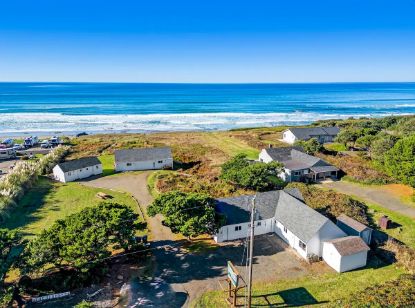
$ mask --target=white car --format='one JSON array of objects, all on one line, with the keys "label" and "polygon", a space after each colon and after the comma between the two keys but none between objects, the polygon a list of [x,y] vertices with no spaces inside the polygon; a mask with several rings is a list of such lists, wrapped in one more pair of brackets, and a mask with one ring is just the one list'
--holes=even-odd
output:
[{"label": "white car", "polygon": [[42,149],[43,148],[47,148],[51,147],[51,145],[48,140],[43,140],[40,145]]},{"label": "white car", "polygon": [[22,150],[24,150],[25,149],[23,145],[21,144],[15,144],[13,147],[13,149],[17,151]]}]

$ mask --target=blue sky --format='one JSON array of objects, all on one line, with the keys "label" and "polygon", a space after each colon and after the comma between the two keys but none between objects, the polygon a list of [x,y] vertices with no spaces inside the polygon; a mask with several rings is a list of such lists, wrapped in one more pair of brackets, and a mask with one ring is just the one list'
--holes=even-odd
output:
[{"label": "blue sky", "polygon": [[117,1],[73,0],[16,0],[0,1],[0,81],[103,81],[148,82],[339,82],[362,81],[415,81],[415,0],[386,1],[382,0],[334,0],[320,1],[272,0],[240,1],[226,0],[194,1],[122,0]]}]

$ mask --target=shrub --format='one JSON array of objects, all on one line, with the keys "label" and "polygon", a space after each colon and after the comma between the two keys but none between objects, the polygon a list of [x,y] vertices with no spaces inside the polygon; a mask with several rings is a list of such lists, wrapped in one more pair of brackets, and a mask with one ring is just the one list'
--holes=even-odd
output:
[{"label": "shrub", "polygon": [[402,266],[410,273],[415,275],[415,250],[398,242],[395,240],[388,240],[384,246],[381,247],[384,249],[392,253],[397,262]]},{"label": "shrub", "polygon": [[308,154],[314,154],[318,152],[322,152],[324,150],[324,146],[320,143],[318,141],[316,138],[312,138],[304,142],[303,140],[302,140],[295,142],[295,146],[299,146],[300,147]]}]

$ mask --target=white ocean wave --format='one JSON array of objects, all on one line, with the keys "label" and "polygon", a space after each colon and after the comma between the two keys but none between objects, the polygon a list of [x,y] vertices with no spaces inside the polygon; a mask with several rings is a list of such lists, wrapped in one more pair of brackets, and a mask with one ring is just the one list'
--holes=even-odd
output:
[{"label": "white ocean wave", "polygon": [[194,113],[172,114],[124,115],[66,115],[58,113],[0,113],[0,133],[58,132],[69,133],[84,131],[90,132],[129,131],[147,132],[168,131],[179,131],[224,130],[236,128],[287,125],[296,125],[307,124],[317,120],[330,119],[342,119],[350,117],[369,117],[373,115],[369,114],[333,114],[310,112],[295,112],[291,113]]}]

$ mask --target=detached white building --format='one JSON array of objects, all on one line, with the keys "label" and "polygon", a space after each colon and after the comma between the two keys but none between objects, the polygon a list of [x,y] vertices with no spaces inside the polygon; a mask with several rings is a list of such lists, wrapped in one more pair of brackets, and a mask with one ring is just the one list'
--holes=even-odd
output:
[{"label": "detached white building", "polygon": [[71,182],[77,180],[86,178],[103,173],[102,165],[97,157],[87,157],[74,160],[64,162],[56,165],[53,169],[53,175],[55,180],[62,182]]},{"label": "detached white building", "polygon": [[130,171],[143,170],[166,169],[173,169],[173,160],[171,148],[167,147],[160,147],[158,148],[149,148],[133,149],[117,150],[114,152],[115,156],[115,171]]},{"label": "detached white building", "polygon": [[338,127],[313,127],[303,128],[293,127],[295,128],[290,128],[284,131],[283,132],[283,141],[290,144],[293,144],[297,141],[301,140],[305,141],[313,138],[317,139],[321,143],[326,143],[333,142],[335,138],[338,134],[340,130]]},{"label": "detached white building", "polygon": [[[348,270],[366,265],[366,256],[364,259],[362,254],[355,257],[360,262],[348,263],[354,261],[352,252],[348,258],[340,258],[338,255],[324,252],[325,243],[333,241],[340,238],[346,238],[347,234],[326,217],[322,215],[305,204],[302,200],[301,193],[295,189],[283,190],[257,193],[255,201],[256,208],[255,227],[255,235],[270,233],[275,233],[291,247],[302,257],[306,259],[322,258],[337,271],[337,264],[341,264],[339,268]],[[250,214],[252,207],[253,195],[247,195],[245,196],[217,199],[216,204],[216,211],[225,216],[226,222],[214,237],[215,242],[220,242],[246,238],[250,225]],[[326,249],[329,249],[329,244]]]},{"label": "detached white building", "polygon": [[366,266],[367,260],[367,254],[370,249],[366,244],[360,237],[356,236],[350,236],[331,240],[324,243],[323,250],[323,258],[330,267],[334,268],[338,272],[343,272]]}]

